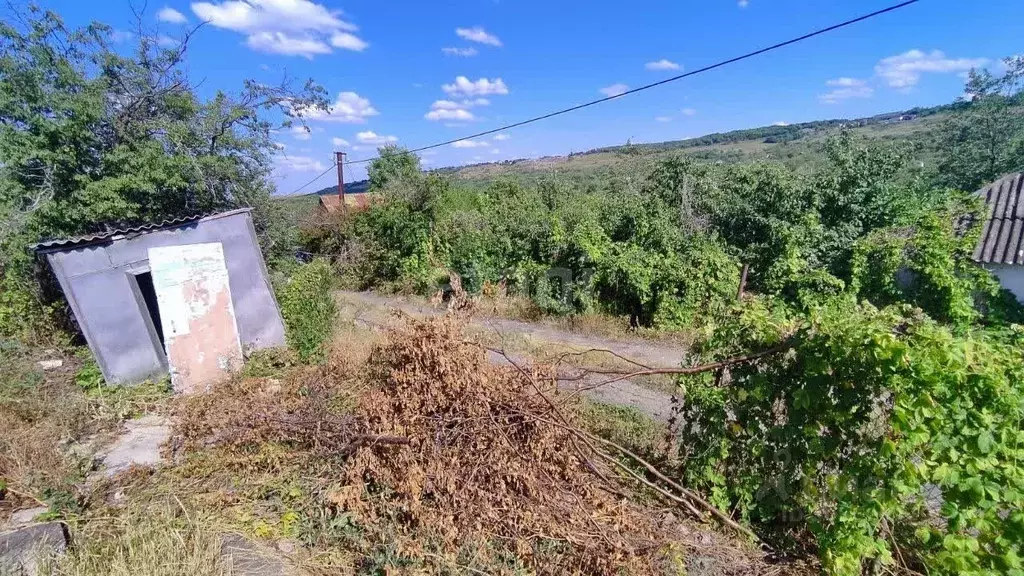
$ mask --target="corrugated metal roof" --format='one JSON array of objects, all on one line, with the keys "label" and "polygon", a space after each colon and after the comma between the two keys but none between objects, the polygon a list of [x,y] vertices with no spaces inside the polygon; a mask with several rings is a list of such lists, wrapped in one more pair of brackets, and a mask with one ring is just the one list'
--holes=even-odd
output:
[{"label": "corrugated metal roof", "polygon": [[144,224],[132,227],[120,228],[104,232],[63,239],[46,240],[30,246],[31,249],[40,252],[52,252],[116,239],[122,236],[133,236],[143,233],[148,233],[166,229],[176,228],[197,222],[216,219],[244,212],[250,212],[252,208],[242,208],[234,210],[212,214],[200,214],[170,219],[155,223]]},{"label": "corrugated metal roof", "polygon": [[975,193],[985,200],[985,219],[982,224],[982,232],[973,254],[975,262],[1024,265],[1024,174],[1019,173],[1006,176]]}]

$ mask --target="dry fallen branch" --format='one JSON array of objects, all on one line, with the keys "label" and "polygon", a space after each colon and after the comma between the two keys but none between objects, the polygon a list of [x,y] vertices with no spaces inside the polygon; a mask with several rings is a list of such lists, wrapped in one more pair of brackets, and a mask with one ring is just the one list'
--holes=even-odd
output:
[{"label": "dry fallen branch", "polygon": [[[559,422],[548,422],[564,428],[584,441],[595,454],[617,465],[639,481],[675,502],[682,504],[697,520],[703,518],[696,508],[695,504],[725,525],[758,542],[758,537],[749,529],[741,525],[692,491],[685,488],[667,477],[651,464],[633,452],[610,440],[593,435],[577,427],[571,425],[555,403],[544,394],[533,375],[528,373],[503,351],[494,351],[501,355],[530,383],[533,388],[544,400]],[[676,490],[681,495],[675,495],[643,478],[614,458],[597,449],[590,441],[601,442],[614,448],[643,466],[650,473]],[[736,359],[723,361],[728,365],[752,360],[784,349],[778,348]],[[702,366],[698,372],[714,370],[724,363],[720,362],[713,365]],[[577,446],[577,451],[586,464],[591,463]]]},{"label": "dry fallen branch", "polygon": [[4,491],[24,499],[30,500],[34,502],[38,505],[42,507],[49,507],[49,504],[41,500],[30,493],[18,490],[9,485],[8,485],[3,488],[3,492]]},{"label": "dry fallen branch", "polygon": [[693,375],[713,371],[732,366],[749,362],[790,349],[793,345],[792,341],[787,339],[781,344],[763,351],[730,358],[720,361],[691,367],[677,368],[664,368],[636,371],[628,373],[614,370],[587,370],[591,374],[619,374],[619,376],[597,383],[577,388],[566,397],[572,398],[583,392],[592,390],[618,382],[646,376],[661,375]]}]

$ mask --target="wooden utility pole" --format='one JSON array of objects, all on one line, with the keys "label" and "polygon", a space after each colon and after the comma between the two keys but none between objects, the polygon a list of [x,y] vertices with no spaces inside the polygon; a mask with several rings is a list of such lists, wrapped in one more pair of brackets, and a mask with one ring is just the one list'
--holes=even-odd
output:
[{"label": "wooden utility pole", "polygon": [[345,203],[344,182],[344,174],[343,170],[344,166],[344,159],[346,154],[343,152],[335,152],[337,170],[338,180],[338,187],[339,207],[343,212],[347,212],[347,208]]}]

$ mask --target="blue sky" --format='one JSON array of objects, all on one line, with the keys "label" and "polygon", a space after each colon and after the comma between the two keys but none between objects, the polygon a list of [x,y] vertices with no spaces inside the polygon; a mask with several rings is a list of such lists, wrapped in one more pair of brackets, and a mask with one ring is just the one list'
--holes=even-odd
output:
[{"label": "blue sky", "polygon": [[[691,70],[889,5],[895,0],[640,0],[634,3],[605,0],[455,0],[444,2],[361,0],[151,0],[143,19],[171,39],[200,22],[209,21],[190,42],[188,70],[203,92],[237,89],[246,78],[275,83],[285,74],[298,79],[312,77],[329,91],[335,110],[310,122],[312,133],[278,134],[283,149],[274,171],[279,193],[289,193],[331,165],[332,150],[347,151],[351,160],[371,157],[379,143],[392,141],[413,148],[485,130]],[[1021,52],[1020,22],[1024,21],[1024,3],[1019,0],[924,0],[908,8],[760,57],[506,133],[431,151],[422,157],[426,167],[562,154],[615,144],[687,138],[713,132],[771,124],[869,115],[898,109],[949,102],[961,93],[964,71],[976,65],[995,66],[1000,58]],[[119,30],[133,30],[133,16],[128,1],[43,0],[42,4],[61,13],[70,25],[100,20]],[[306,190],[312,191],[333,183],[332,172]],[[364,178],[364,166],[352,166],[348,178]]]}]

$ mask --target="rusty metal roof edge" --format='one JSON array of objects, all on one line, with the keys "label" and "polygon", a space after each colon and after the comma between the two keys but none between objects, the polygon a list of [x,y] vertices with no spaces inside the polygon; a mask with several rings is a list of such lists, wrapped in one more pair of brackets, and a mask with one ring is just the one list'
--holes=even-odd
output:
[{"label": "rusty metal roof edge", "polygon": [[149,233],[181,227],[191,224],[219,219],[243,213],[248,213],[252,211],[252,207],[245,207],[212,214],[199,214],[166,220],[156,223],[144,224],[132,227],[116,229],[107,232],[85,235],[64,239],[56,239],[44,241],[30,245],[30,249],[38,253],[45,253],[56,252],[66,249],[81,247],[112,240],[119,236],[130,234],[138,234]]}]

